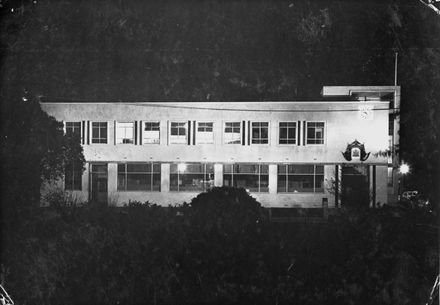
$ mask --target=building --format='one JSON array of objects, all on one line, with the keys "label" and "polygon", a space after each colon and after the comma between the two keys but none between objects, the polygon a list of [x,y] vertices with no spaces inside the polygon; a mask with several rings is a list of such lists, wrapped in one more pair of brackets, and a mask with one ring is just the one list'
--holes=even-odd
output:
[{"label": "building", "polygon": [[398,121],[395,110],[399,108],[400,86],[378,86],[374,87],[324,87],[322,93],[325,101],[221,102],[145,102],[41,101],[42,109],[64,123],[66,133],[76,134],[80,137],[87,163],[84,173],[72,166],[66,173],[64,187],[80,200],[90,200],[113,205],[122,205],[132,200],[146,201],[166,205],[188,202],[199,193],[213,186],[232,186],[245,188],[266,207],[321,207],[323,203],[331,207],[354,201],[369,206],[379,205],[395,200],[397,185],[396,173],[397,163],[393,149],[398,143]]}]

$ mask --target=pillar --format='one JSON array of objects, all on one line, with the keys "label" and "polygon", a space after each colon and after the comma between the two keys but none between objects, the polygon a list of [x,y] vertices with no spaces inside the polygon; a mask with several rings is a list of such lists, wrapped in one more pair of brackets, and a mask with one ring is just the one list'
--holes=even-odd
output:
[{"label": "pillar", "polygon": [[215,187],[219,187],[223,186],[223,164],[214,164],[214,185]]},{"label": "pillar", "polygon": [[85,163],[84,165],[85,169],[82,175],[82,192],[86,195],[85,198],[88,198],[88,192],[90,191],[89,186],[89,163]]},{"label": "pillar", "polygon": [[162,163],[161,166],[161,192],[169,192],[170,190],[170,164],[168,163]]},{"label": "pillar", "polygon": [[107,174],[108,184],[107,182],[108,188],[108,205],[111,206],[115,206],[118,204],[117,183],[117,170],[118,164],[116,163],[108,163]]},{"label": "pillar", "polygon": [[269,193],[272,194],[276,194],[277,192],[277,165],[275,164],[269,164]]}]

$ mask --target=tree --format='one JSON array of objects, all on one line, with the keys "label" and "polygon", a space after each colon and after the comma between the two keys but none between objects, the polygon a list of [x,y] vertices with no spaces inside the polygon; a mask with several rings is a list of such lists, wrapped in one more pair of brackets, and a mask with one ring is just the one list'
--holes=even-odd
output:
[{"label": "tree", "polygon": [[2,178],[1,194],[3,208],[7,210],[9,208],[16,209],[27,207],[38,206],[40,197],[40,189],[43,182],[63,178],[66,164],[74,162],[83,166],[85,161],[80,143],[77,139],[64,135],[62,124],[46,114],[41,108],[38,100],[25,92],[22,96],[16,95],[12,97],[3,97],[1,130]]}]

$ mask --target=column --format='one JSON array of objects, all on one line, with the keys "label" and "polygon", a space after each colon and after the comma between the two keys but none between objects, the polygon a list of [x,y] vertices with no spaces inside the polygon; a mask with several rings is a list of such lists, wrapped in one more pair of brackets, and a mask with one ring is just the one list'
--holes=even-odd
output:
[{"label": "column", "polygon": [[170,190],[170,164],[168,163],[162,163],[161,166],[161,192],[169,192]]},{"label": "column", "polygon": [[89,163],[85,163],[84,166],[85,169],[82,175],[82,190],[84,197],[85,201],[89,199],[89,193],[90,189],[89,185],[89,167],[90,167]]},{"label": "column", "polygon": [[374,165],[369,165],[368,168],[368,173],[369,191],[369,197],[370,205],[369,203],[370,208],[374,207],[375,202],[374,201],[373,195],[375,191],[375,189],[374,191],[375,185],[373,185],[373,181],[375,181],[375,179],[373,179],[373,174],[375,174],[373,170]]},{"label": "column", "polygon": [[219,187],[223,186],[223,164],[214,164],[214,185],[215,187]]},{"label": "column", "polygon": [[269,193],[272,194],[276,194],[277,192],[277,165],[275,164],[270,164],[269,167]]},{"label": "column", "polygon": [[118,204],[117,187],[117,168],[118,164],[116,163],[108,163],[108,169],[107,167],[108,173],[107,172],[108,186],[108,205],[111,206],[115,206]]}]

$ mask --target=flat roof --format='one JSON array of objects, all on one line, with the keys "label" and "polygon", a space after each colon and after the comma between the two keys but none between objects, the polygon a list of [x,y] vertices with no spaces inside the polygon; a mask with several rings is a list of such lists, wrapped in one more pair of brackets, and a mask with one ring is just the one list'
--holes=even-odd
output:
[{"label": "flat roof", "polygon": [[381,97],[400,90],[400,86],[324,86],[321,93],[323,97],[330,96],[353,96],[351,95],[360,96],[372,96]]}]

